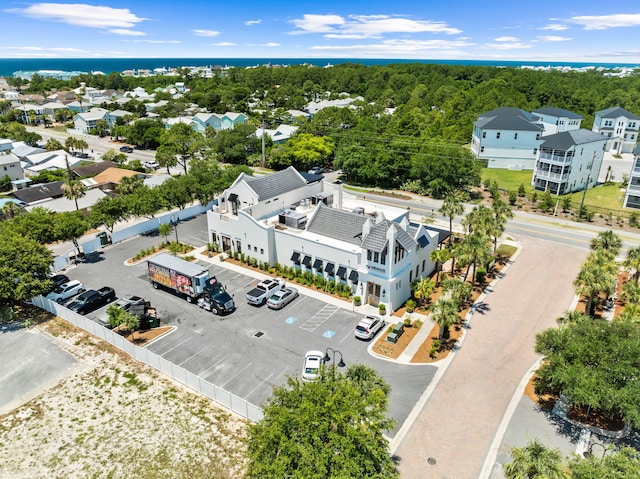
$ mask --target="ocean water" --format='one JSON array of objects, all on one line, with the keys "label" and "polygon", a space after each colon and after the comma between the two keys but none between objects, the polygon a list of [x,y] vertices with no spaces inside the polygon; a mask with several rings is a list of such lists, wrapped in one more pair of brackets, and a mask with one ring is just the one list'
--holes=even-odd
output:
[{"label": "ocean water", "polygon": [[591,66],[608,68],[627,67],[631,68],[640,67],[640,64],[612,63],[552,62],[476,60],[425,60],[407,59],[309,58],[119,58],[81,59],[77,58],[41,59],[0,59],[0,76],[12,76],[15,71],[53,70],[90,72],[99,71],[107,74],[111,72],[121,72],[125,70],[138,69],[173,68],[195,66],[234,66],[245,67],[269,64],[276,65],[312,64],[318,66],[335,65],[343,63],[356,63],[369,66],[403,63],[420,63],[462,65],[477,65],[511,67],[529,66],[534,67],[561,67],[582,68]]}]

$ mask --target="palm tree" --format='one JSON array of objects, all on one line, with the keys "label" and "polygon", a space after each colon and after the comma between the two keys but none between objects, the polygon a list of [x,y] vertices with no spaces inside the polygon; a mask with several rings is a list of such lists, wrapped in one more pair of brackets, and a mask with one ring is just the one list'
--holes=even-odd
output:
[{"label": "palm tree", "polygon": [[588,320],[590,321],[592,319],[590,317],[584,314],[574,310],[572,311],[567,311],[564,316],[557,319],[557,322],[562,325],[575,324],[581,321]]},{"label": "palm tree", "polygon": [[628,250],[627,255],[622,265],[629,270],[633,270],[633,276],[637,284],[640,279],[640,246],[636,247]]},{"label": "palm tree", "polygon": [[9,200],[2,208],[2,215],[6,219],[11,219],[25,211],[14,202]]},{"label": "palm tree", "polygon": [[636,304],[636,305],[640,304],[640,285],[635,282],[628,282],[623,285],[622,297],[626,303],[631,304]]},{"label": "palm tree", "polygon": [[452,232],[452,228],[453,218],[462,215],[464,212],[464,208],[462,200],[462,194],[458,191],[451,191],[446,194],[444,198],[443,203],[439,211],[444,215],[449,218],[449,227],[450,235],[449,244],[452,244],[453,238]]},{"label": "palm tree", "polygon": [[45,146],[46,151],[53,151],[63,149],[63,146],[57,139],[53,138],[49,138],[46,143]]},{"label": "palm tree", "polygon": [[446,278],[442,283],[442,289],[443,293],[448,293],[453,300],[460,306],[471,297],[472,290],[472,286],[468,283],[458,278]]},{"label": "palm tree", "polygon": [[492,204],[492,208],[494,216],[493,229],[492,234],[494,237],[494,254],[496,253],[497,247],[497,239],[504,233],[508,219],[512,219],[514,215],[512,210],[508,203],[503,200],[499,197],[494,197]]},{"label": "palm tree", "polygon": [[430,256],[430,260],[436,263],[436,284],[439,284],[440,275],[441,269],[442,271],[442,266],[446,261],[450,259],[451,255],[450,250],[442,248],[444,249],[436,249],[431,252]]},{"label": "palm tree", "polygon": [[172,226],[168,223],[162,223],[161,225],[160,223],[158,230],[159,234],[163,236],[165,239],[165,243],[168,243],[167,237],[172,231]]},{"label": "palm tree", "polygon": [[84,197],[86,193],[86,188],[84,184],[77,180],[68,180],[61,185],[62,192],[65,198],[74,200],[77,212],[79,210],[78,199]]},{"label": "palm tree", "polygon": [[463,249],[468,261],[468,265],[464,278],[465,282],[466,280],[470,269],[473,269],[471,282],[472,288],[475,284],[475,279],[477,266],[479,262],[484,264],[489,258],[491,254],[490,238],[482,231],[475,231],[468,234],[463,241],[464,248]]},{"label": "palm tree", "polygon": [[604,249],[600,249],[591,253],[583,265],[574,282],[578,294],[587,297],[587,302],[585,309],[585,313],[593,317],[595,307],[594,300],[602,293],[608,296],[614,292],[617,266],[614,260],[612,253]]},{"label": "palm tree", "polygon": [[617,256],[622,246],[622,239],[615,233],[611,230],[607,230],[599,233],[596,238],[593,238],[590,244],[591,249],[595,251],[595,250],[602,249],[608,251],[612,253],[614,257]]},{"label": "palm tree", "polygon": [[421,304],[425,302],[429,297],[435,288],[435,283],[428,278],[422,278],[416,282],[413,286],[413,293],[414,297],[420,300]]},{"label": "palm tree", "polygon": [[616,317],[615,320],[624,321],[628,321],[634,323],[640,323],[640,304],[626,304],[621,314]]},{"label": "palm tree", "polygon": [[512,462],[503,465],[503,470],[507,479],[570,479],[570,474],[567,468],[563,463],[561,453],[556,449],[550,449],[543,445],[537,438],[528,443],[524,448],[514,447],[511,451]]},{"label": "palm tree", "polygon": [[456,301],[452,299],[444,299],[440,298],[435,304],[433,309],[432,318],[440,328],[439,335],[439,339],[449,339],[449,327],[454,324],[458,324],[460,322],[460,318],[458,314],[458,305]]},{"label": "palm tree", "polygon": [[65,148],[69,153],[73,153],[73,152],[77,147],[77,142],[78,140],[74,137],[70,136],[65,139]]},{"label": "palm tree", "polygon": [[607,230],[599,233],[597,237],[592,240],[590,245],[592,250],[600,249],[604,249],[610,252],[615,256],[617,256],[623,246],[623,242],[620,236],[612,230]]}]

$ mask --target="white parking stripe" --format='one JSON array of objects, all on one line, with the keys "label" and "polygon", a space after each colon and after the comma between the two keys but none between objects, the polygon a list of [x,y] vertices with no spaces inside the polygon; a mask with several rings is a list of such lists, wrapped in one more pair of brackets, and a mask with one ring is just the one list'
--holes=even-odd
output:
[{"label": "white parking stripe", "polygon": [[191,359],[198,356],[201,353],[212,346],[212,344],[206,346],[186,359],[181,363],[178,365],[181,366],[187,362]]},{"label": "white parking stripe", "polygon": [[226,384],[227,384],[242,373],[242,372],[248,368],[252,365],[252,363],[248,363],[247,365],[240,370],[233,376],[223,383],[223,384],[219,387],[224,388]]},{"label": "white parking stripe", "polygon": [[247,394],[245,396],[243,399],[245,399],[245,400],[255,391],[260,387],[269,379],[273,376],[273,373],[268,376],[262,381],[253,389]]}]

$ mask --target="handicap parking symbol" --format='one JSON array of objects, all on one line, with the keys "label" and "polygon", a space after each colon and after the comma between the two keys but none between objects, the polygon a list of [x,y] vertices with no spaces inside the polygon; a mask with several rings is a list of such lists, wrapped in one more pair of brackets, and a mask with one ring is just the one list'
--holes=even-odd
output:
[{"label": "handicap parking symbol", "polygon": [[288,317],[285,321],[285,323],[290,324],[296,323],[297,319],[298,318],[290,316],[292,317]]},{"label": "handicap parking symbol", "polygon": [[335,335],[335,331],[328,330],[323,333],[323,336],[330,339],[331,338]]}]

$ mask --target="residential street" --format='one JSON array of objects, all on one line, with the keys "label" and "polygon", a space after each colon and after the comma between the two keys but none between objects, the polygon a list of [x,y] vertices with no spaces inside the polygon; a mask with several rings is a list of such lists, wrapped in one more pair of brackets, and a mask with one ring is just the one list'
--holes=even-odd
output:
[{"label": "residential street", "polygon": [[537,358],[533,349],[536,333],[555,325],[555,320],[568,309],[574,294],[572,283],[586,254],[585,250],[527,238],[517,237],[522,246],[521,253],[470,321],[470,328],[460,349],[453,358],[449,367],[405,437],[394,452],[399,457],[399,468],[403,479],[424,478],[437,479],[476,479],[479,473],[504,413],[521,379]]}]

